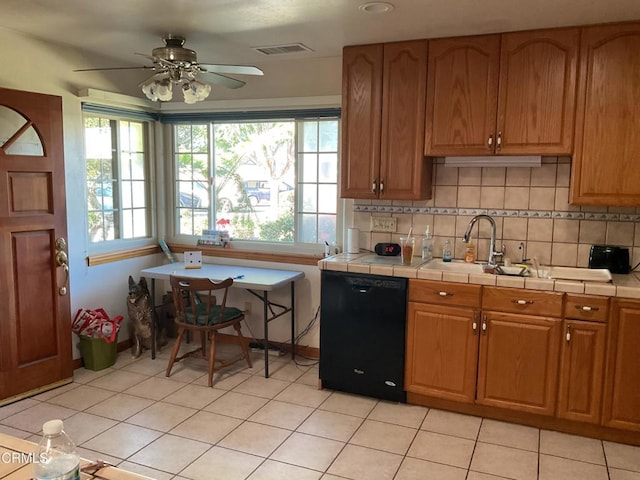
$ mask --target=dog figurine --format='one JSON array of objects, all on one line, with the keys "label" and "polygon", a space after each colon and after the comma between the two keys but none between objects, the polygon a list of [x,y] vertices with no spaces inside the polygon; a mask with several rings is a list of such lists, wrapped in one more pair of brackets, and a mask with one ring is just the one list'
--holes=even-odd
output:
[{"label": "dog figurine", "polygon": [[[132,356],[135,358],[139,357],[145,349],[151,349],[152,342],[151,327],[154,320],[150,295],[145,278],[141,277],[138,283],[135,282],[132,276],[129,276],[129,293],[127,299],[127,307],[129,319],[130,332],[132,341]],[[156,347],[166,345],[167,342],[165,330],[156,329]]]}]

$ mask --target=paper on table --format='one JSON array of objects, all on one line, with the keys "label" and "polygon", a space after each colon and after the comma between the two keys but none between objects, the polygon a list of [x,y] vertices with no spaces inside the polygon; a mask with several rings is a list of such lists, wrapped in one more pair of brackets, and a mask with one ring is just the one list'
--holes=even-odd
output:
[{"label": "paper on table", "polygon": [[186,269],[195,269],[202,268],[202,251],[184,251],[184,261]]}]

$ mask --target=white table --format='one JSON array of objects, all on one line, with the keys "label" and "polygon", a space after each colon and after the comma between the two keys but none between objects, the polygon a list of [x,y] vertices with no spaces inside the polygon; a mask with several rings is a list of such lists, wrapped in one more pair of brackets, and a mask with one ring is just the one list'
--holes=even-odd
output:
[{"label": "white table", "polygon": [[[304,272],[250,267],[212,264],[203,264],[201,268],[193,269],[186,269],[183,262],[179,262],[145,269],[140,272],[140,276],[151,279],[151,296],[155,305],[155,280],[168,280],[173,275],[195,278],[207,278],[218,281],[231,277],[235,280],[231,288],[243,288],[261,300],[263,304],[264,346],[265,378],[269,377],[268,352],[268,323],[290,312],[291,319],[291,348],[292,358],[295,358],[295,281],[304,278]],[[280,305],[269,300],[268,293],[286,286],[290,284],[290,306]],[[155,342],[152,341],[152,358],[155,358]],[[155,320],[152,324],[152,338],[155,338]]]}]

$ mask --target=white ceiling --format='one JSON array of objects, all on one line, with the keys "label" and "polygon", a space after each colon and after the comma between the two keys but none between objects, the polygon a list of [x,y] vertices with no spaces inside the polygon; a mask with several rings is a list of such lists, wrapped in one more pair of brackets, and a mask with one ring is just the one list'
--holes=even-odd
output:
[{"label": "white ceiling", "polygon": [[[196,50],[200,63],[229,63],[252,64],[264,68],[279,62],[340,57],[342,46],[409,39],[465,35],[640,19],[640,0],[390,0],[396,8],[388,14],[366,14],[358,9],[360,0],[2,0],[0,7],[0,27],[22,33],[50,43],[60,43],[88,53],[75,68],[85,68],[148,65],[149,61],[133,52],[149,54],[153,48],[162,46],[161,36],[169,33],[185,35],[187,39],[185,47]],[[301,41],[314,52],[267,57],[255,51],[250,47],[276,45]]]}]

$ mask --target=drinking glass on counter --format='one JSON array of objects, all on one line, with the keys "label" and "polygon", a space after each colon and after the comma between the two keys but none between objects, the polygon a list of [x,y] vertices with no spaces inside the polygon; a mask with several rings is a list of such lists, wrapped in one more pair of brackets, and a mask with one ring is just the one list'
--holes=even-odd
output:
[{"label": "drinking glass on counter", "polygon": [[410,266],[412,262],[412,259],[415,247],[415,237],[400,237],[401,255],[402,260],[402,264],[406,266]]}]

